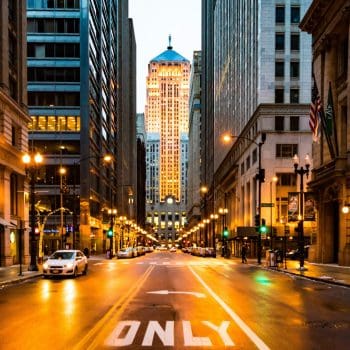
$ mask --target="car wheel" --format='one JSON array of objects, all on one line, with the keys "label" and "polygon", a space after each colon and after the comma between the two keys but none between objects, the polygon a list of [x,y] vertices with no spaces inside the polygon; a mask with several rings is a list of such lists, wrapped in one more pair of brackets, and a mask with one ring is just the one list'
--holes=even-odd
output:
[{"label": "car wheel", "polygon": [[78,275],[78,269],[79,268],[75,267],[73,276],[74,276],[75,279]]},{"label": "car wheel", "polygon": [[88,265],[86,264],[83,271],[83,275],[87,275],[88,267]]}]

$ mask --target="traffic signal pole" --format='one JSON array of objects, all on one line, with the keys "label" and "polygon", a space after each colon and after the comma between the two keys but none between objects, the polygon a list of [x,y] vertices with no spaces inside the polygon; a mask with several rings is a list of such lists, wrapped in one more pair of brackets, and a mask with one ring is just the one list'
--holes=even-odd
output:
[{"label": "traffic signal pole", "polygon": [[258,147],[258,158],[259,156],[258,165],[258,182],[259,180],[258,187],[258,201],[257,216],[258,216],[257,220],[259,224],[257,228],[257,264],[261,264],[262,247],[261,242],[261,235],[260,231],[261,219],[261,185],[264,180],[261,166],[261,148],[263,144],[263,142],[259,142]]}]

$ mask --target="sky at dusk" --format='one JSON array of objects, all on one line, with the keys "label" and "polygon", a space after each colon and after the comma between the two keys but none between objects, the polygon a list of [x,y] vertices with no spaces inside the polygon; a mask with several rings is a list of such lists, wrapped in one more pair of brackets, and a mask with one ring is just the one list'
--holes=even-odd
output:
[{"label": "sky at dusk", "polygon": [[133,19],[137,49],[137,113],[143,113],[146,100],[146,80],[148,65],[149,61],[167,49],[169,33],[172,37],[172,45],[174,50],[192,62],[193,56],[193,51],[201,49],[201,0],[129,0],[129,17]]}]

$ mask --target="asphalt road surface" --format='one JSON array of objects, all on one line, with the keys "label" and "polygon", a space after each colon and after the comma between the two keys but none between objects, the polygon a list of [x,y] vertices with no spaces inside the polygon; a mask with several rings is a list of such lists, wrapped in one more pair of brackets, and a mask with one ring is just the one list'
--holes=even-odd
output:
[{"label": "asphalt road surface", "polygon": [[109,349],[113,348],[136,349],[275,349],[279,350],[298,349],[350,349],[350,289],[303,279],[241,263],[233,260],[193,257],[179,251],[175,253],[167,252],[154,252],[134,259],[120,260],[89,260],[89,271],[87,276],[80,276],[75,279],[36,279],[0,289],[0,349]]}]

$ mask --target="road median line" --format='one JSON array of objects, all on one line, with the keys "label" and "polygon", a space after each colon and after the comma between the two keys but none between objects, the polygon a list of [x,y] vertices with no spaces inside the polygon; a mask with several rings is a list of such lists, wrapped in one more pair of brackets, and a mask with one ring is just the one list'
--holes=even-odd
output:
[{"label": "road median line", "polygon": [[[130,291],[124,296],[119,299],[108,311],[90,330],[84,337],[80,342],[73,347],[74,350],[78,350],[85,349],[83,350],[93,349],[100,345],[102,336],[99,332],[101,331],[108,321],[119,316],[125,309],[129,303],[132,298],[137,294],[147,279],[152,271],[156,267],[152,265],[148,267],[144,274],[135,282],[135,287],[130,289]],[[103,330],[103,335],[107,331]]]}]

